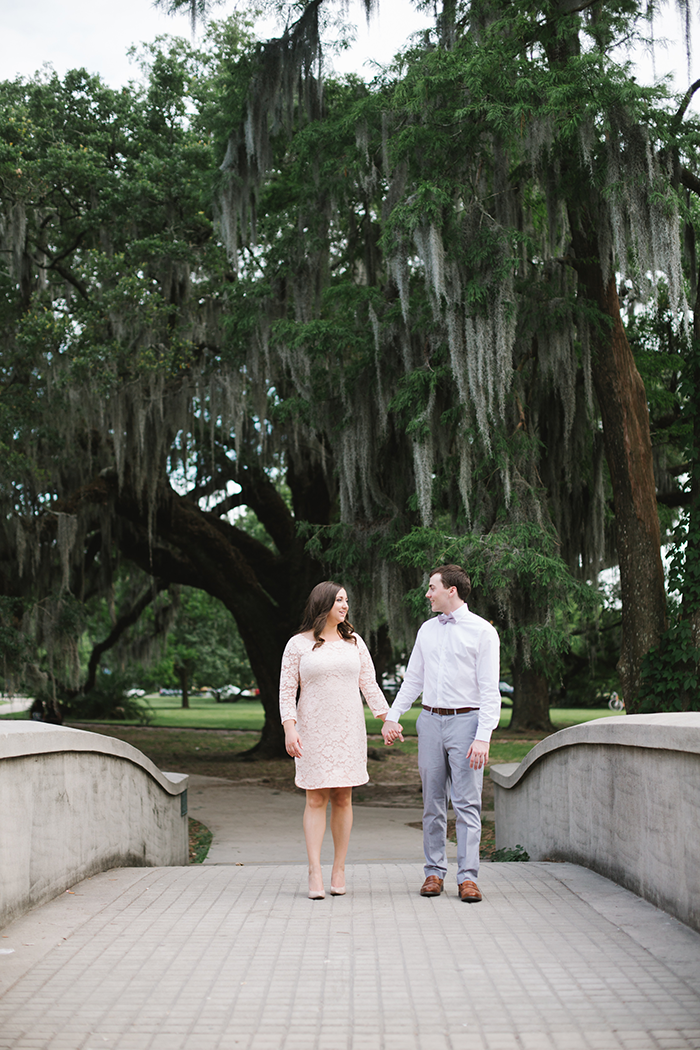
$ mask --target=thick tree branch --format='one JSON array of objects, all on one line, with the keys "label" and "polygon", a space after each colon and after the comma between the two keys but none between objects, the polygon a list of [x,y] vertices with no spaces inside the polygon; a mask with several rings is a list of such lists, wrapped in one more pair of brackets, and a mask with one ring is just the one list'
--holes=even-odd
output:
[{"label": "thick tree branch", "polygon": [[678,489],[657,493],[657,502],[666,506],[673,507],[681,507],[690,505],[692,499],[691,492]]},{"label": "thick tree branch", "polygon": [[209,513],[215,514],[220,517],[228,513],[232,510],[245,505],[245,502],[242,493],[237,493],[226,497],[209,509]]},{"label": "thick tree branch", "polygon": [[242,488],[243,502],[253,510],[271,537],[281,553],[287,552],[295,540],[296,532],[294,519],[289,508],[265,472],[260,467],[246,467],[237,479]]},{"label": "thick tree branch", "polygon": [[271,595],[279,590],[279,565],[275,554],[253,537],[211,513],[202,511],[186,497],[178,495],[166,483],[160,487],[154,522],[155,538],[148,535],[147,510],[139,496],[129,488],[128,479],[120,491],[115,473],[107,471],[52,509],[75,514],[88,505],[111,505],[119,522],[115,537],[122,551],[146,572],[168,581],[203,589],[223,601],[234,615],[244,615],[246,605],[241,600],[234,611],[232,595],[239,592],[249,599],[255,591],[269,604]]},{"label": "thick tree branch", "polygon": [[96,676],[100,661],[105,652],[109,651],[119,640],[123,636],[127,629],[137,622],[143,612],[154,599],[167,585],[161,580],[154,580],[152,585],[148,589],[126,612],[118,618],[111,632],[104,640],[93,647],[88,664],[87,678],[82,691],[87,693],[94,688]]},{"label": "thick tree branch", "polygon": [[686,167],[681,167],[680,172],[680,179],[683,185],[688,189],[700,196],[700,179],[691,172]]},{"label": "thick tree branch", "polygon": [[65,280],[73,286],[86,301],[90,300],[89,294],[85,285],[72,275],[71,272],[59,263],[53,263],[45,269],[53,269]]},{"label": "thick tree branch", "polygon": [[697,79],[690,87],[684,96],[680,106],[673,118],[672,124],[676,125],[680,123],[694,95],[699,88],[700,90],[700,79]]},{"label": "thick tree branch", "polygon": [[559,13],[567,15],[581,12],[591,7],[600,2],[600,0],[559,0],[558,7]]}]

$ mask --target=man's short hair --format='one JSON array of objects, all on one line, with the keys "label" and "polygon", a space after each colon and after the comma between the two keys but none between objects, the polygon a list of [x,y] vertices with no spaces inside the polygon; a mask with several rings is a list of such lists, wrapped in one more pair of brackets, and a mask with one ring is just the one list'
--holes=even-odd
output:
[{"label": "man's short hair", "polygon": [[471,592],[471,582],[469,577],[465,571],[459,566],[454,564],[441,565],[430,570],[429,576],[440,575],[443,585],[447,588],[456,587],[459,598],[466,602]]}]

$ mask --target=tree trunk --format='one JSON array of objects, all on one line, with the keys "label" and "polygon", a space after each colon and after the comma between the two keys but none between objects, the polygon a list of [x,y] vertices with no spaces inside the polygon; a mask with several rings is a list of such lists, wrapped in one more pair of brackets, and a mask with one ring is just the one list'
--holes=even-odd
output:
[{"label": "tree trunk", "polygon": [[549,714],[549,691],[546,677],[531,667],[525,667],[520,660],[513,660],[513,707],[509,729],[519,731],[550,732],[554,730]]},{"label": "tree trunk", "polygon": [[264,723],[259,741],[240,757],[244,759],[271,758],[287,757],[284,742],[284,733],[280,718],[279,705],[279,675],[284,648],[289,637],[295,628],[289,626],[286,617],[281,624],[277,618],[272,618],[267,608],[251,605],[245,618],[238,617],[233,611],[259,691],[259,696],[264,712]]},{"label": "tree trunk", "polygon": [[[249,482],[251,504],[281,551],[277,553],[215,515],[201,511],[197,504],[174,492],[166,482],[161,487],[153,520],[153,535],[149,539],[146,502],[129,485],[128,475],[120,490],[116,475],[105,472],[60,507],[74,513],[86,502],[110,507],[115,523],[113,535],[123,554],[160,581],[197,587],[220,599],[235,619],[258,685],[265,716],[261,739],[247,755],[258,757],[286,757],[278,704],[279,676],[282,654],[288,638],[297,630],[309,591],[324,577],[318,563],[305,552],[305,541],[296,537],[295,520],[263,474]],[[319,507],[326,514],[328,502],[320,499],[311,471],[294,475],[296,503],[306,520],[314,520]],[[314,507],[307,507],[306,492]]]},{"label": "tree trunk", "polygon": [[648,409],[644,385],[638,371],[623,327],[614,275],[604,282],[594,239],[583,235],[574,215],[571,221],[576,260],[575,265],[584,295],[595,303],[604,316],[595,328],[592,372],[594,385],[601,412],[606,456],[612,483],[622,598],[622,642],[618,670],[627,711],[634,714],[637,709],[643,656],[659,641],[667,626],[665,587],[660,551],[660,536]]},{"label": "tree trunk", "polygon": [[193,661],[187,660],[175,665],[174,669],[180,683],[182,695],[182,701],[181,705],[183,709],[189,709],[189,684],[193,668]]}]

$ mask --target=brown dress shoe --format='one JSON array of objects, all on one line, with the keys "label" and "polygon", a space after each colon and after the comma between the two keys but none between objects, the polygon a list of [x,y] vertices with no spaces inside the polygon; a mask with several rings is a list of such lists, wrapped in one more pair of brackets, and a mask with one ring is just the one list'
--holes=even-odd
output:
[{"label": "brown dress shoe", "polygon": [[426,878],[420,890],[420,895],[428,897],[439,896],[443,890],[443,886],[444,880],[434,875],[431,875]]},{"label": "brown dress shoe", "polygon": [[466,880],[458,885],[460,900],[469,903],[478,902],[482,900],[482,896],[475,882],[470,880]]}]

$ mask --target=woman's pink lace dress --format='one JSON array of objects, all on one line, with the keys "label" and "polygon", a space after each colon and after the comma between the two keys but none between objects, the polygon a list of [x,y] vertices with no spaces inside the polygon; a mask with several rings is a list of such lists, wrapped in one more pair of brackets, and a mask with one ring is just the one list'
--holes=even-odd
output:
[{"label": "woman's pink lace dress", "polygon": [[[302,758],[296,759],[295,784],[305,789],[354,786],[368,782],[366,731],[360,689],[375,716],[387,712],[388,705],[376,681],[374,667],[366,645],[360,636],[355,635],[356,643],[342,640],[326,642],[314,651],[314,640],[298,633],[289,640],[283,655],[280,683],[280,710],[282,721],[295,718],[303,749]],[[299,684],[301,688],[298,706],[296,700]]]}]

